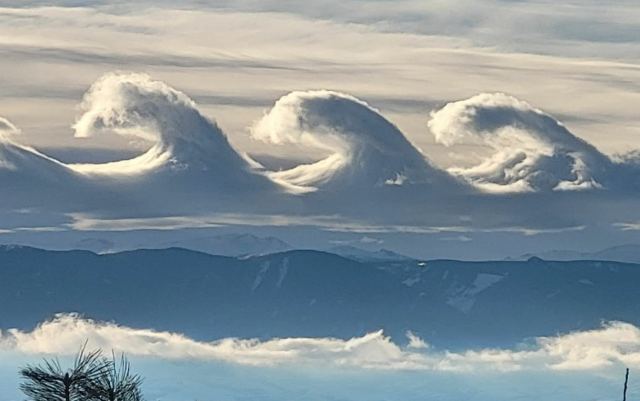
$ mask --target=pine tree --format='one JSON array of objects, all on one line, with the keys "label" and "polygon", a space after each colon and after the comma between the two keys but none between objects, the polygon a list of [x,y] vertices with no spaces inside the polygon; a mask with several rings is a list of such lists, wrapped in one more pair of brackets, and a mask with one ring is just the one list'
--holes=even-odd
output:
[{"label": "pine tree", "polygon": [[123,354],[118,361],[114,353],[111,360],[103,360],[109,367],[86,387],[86,399],[93,401],[142,401],[141,387],[142,379],[139,375],[131,373],[130,364]]},{"label": "pine tree", "polygon": [[20,370],[20,376],[24,379],[19,388],[31,401],[86,401],[85,390],[89,385],[107,372],[109,365],[104,359],[100,350],[86,353],[86,342],[76,356],[70,369],[63,369],[58,359],[44,359],[41,365],[37,366],[29,365]]}]

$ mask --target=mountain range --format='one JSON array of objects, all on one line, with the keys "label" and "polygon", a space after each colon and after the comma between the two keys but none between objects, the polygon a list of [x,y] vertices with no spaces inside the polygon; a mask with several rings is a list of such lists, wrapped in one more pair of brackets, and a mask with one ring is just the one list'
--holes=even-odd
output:
[{"label": "mountain range", "polygon": [[640,263],[640,244],[626,244],[605,248],[598,251],[590,252],[584,252],[569,250],[551,250],[542,252],[525,254],[514,258],[509,258],[506,260],[526,260],[532,257],[538,257],[545,260],[567,261],[576,260],[602,260],[623,262],[632,263]]},{"label": "mountain range", "polygon": [[346,338],[381,329],[396,339],[404,339],[406,331],[412,331],[434,345],[451,348],[466,346],[496,346],[516,343],[530,337],[597,327],[605,320],[620,320],[640,324],[640,265],[595,261],[550,262],[535,258],[525,261],[464,262],[449,260],[421,261],[362,262],[325,252],[297,250],[244,258],[217,256],[178,248],[131,251],[101,255],[86,251],[50,251],[20,246],[1,246],[0,251],[0,328],[29,329],[58,313],[79,313],[88,317],[138,327],[181,332],[196,338],[209,340],[226,337],[261,338],[301,336],[306,337],[332,336]]},{"label": "mountain range", "polygon": [[[119,252],[138,249],[151,249],[182,248],[216,255],[236,257],[244,257],[264,255],[296,249],[295,247],[281,239],[274,236],[261,236],[249,233],[238,233],[212,234],[184,234],[180,236],[176,235],[170,240],[153,237],[149,239],[141,235],[133,235],[123,238],[116,236],[108,236],[109,233],[99,233],[100,235],[68,239],[51,238],[47,241],[42,241],[28,244],[33,247],[52,250],[88,250],[99,254]],[[325,251],[351,259],[370,262],[375,261],[406,261],[412,258],[387,249],[380,249],[374,246],[359,247],[347,244],[341,244],[324,248],[320,246],[312,249]]]}]

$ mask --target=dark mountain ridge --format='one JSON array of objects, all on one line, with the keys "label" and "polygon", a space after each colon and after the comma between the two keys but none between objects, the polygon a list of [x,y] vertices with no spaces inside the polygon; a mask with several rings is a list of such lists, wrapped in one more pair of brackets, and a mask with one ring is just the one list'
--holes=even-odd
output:
[{"label": "dark mountain ridge", "polygon": [[316,337],[332,336],[346,338],[381,329],[399,341],[409,329],[438,347],[497,346],[512,344],[529,337],[597,327],[605,320],[621,320],[640,325],[640,265],[602,261],[551,262],[536,258],[525,261],[462,262],[453,260],[372,262],[362,262],[321,251],[299,250],[246,258],[216,256],[184,249],[140,250],[98,255],[89,251],[50,251],[20,246],[0,246],[0,328],[29,329],[58,312],[75,312],[100,320],[114,321],[123,325],[181,332],[196,338],[209,340],[225,337],[261,338],[305,336]]}]

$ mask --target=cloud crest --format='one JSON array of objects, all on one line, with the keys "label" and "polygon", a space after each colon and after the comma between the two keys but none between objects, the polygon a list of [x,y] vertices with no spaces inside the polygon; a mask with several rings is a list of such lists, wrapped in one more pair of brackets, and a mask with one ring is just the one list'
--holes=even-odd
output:
[{"label": "cloud crest", "polygon": [[12,135],[19,133],[19,129],[10,121],[2,117],[0,117],[0,140],[4,138],[7,138]]},{"label": "cloud crest", "polygon": [[110,132],[117,134],[141,139],[152,143],[151,149],[140,156],[130,160],[100,164],[77,164],[69,166],[76,171],[87,174],[103,174],[107,175],[128,174],[137,175],[160,169],[181,170],[211,171],[213,178],[224,176],[223,172],[232,174],[234,178],[249,172],[249,165],[230,145],[225,135],[215,122],[203,116],[199,111],[194,101],[183,93],[174,89],[162,82],[153,80],[148,75],[133,73],[109,73],[97,80],[85,94],[81,107],[84,112],[74,124],[75,137],[85,138]]},{"label": "cloud crest", "polygon": [[607,177],[613,167],[612,161],[590,144],[575,136],[562,124],[549,115],[514,97],[500,93],[484,93],[465,100],[449,103],[441,109],[432,113],[428,125],[437,142],[446,146],[468,143],[473,143],[487,146],[494,151],[493,155],[474,167],[450,167],[449,172],[464,179],[476,187],[487,192],[528,192],[600,189],[607,185]]},{"label": "cloud crest", "polygon": [[271,178],[304,192],[313,191],[323,187],[381,187],[386,185],[397,186],[413,184],[440,184],[444,186],[450,181],[442,172],[431,166],[423,154],[408,141],[399,129],[364,102],[352,96],[336,92],[323,91],[293,92],[279,99],[268,113],[252,127],[253,138],[275,145],[286,143],[321,149],[330,155],[316,163],[300,165],[288,170],[269,173]]}]

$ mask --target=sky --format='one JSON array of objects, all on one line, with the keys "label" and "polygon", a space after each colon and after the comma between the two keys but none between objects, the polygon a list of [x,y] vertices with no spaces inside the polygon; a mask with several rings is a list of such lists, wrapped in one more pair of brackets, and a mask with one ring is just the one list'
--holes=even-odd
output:
[{"label": "sky", "polygon": [[146,72],[193,96],[209,114],[218,119],[239,146],[251,151],[267,151],[250,145],[245,128],[281,95],[299,89],[334,89],[360,97],[386,113],[429,155],[437,154],[425,126],[428,110],[452,100],[462,99],[486,91],[508,92],[548,111],[606,152],[621,152],[633,147],[634,105],[637,101],[638,53],[638,11],[633,2],[621,1],[610,4],[588,1],[563,2],[529,1],[429,1],[352,1],[320,2],[304,7],[295,2],[280,1],[266,2],[185,2],[177,9],[167,2],[22,2],[14,9],[11,2],[2,2],[2,107],[35,146],[88,146],[75,142],[69,127],[77,113],[74,107],[87,87],[103,73],[117,69]]},{"label": "sky", "polygon": [[[638,106],[640,99],[640,7],[637,1],[552,0],[360,0],[80,1],[0,0],[0,243],[18,243],[61,249],[104,239],[124,247],[147,247],[219,234],[247,232],[281,238],[296,248],[327,248],[336,244],[391,249],[417,258],[494,259],[553,249],[588,251],[640,241],[640,159]],[[511,349],[438,350],[407,332],[407,343],[396,344],[381,331],[354,338],[231,339],[201,342],[182,335],[91,321],[74,315],[60,315],[30,331],[0,330],[0,393],[18,399],[16,367],[55,354],[67,359],[86,338],[90,345],[127,352],[149,381],[144,384],[150,399],[252,399],[400,399],[411,400],[463,398],[478,401],[508,399],[618,399],[623,367],[640,368],[640,328],[621,322],[606,322],[599,328],[529,340]]]},{"label": "sky", "polygon": [[[0,228],[8,242],[24,237],[24,231],[94,231],[168,228],[195,229],[236,226],[237,231],[254,231],[256,226],[317,228],[323,243],[373,234],[390,246],[419,257],[500,257],[506,240],[517,254],[557,247],[588,250],[637,241],[637,147],[639,90],[640,9],[632,0],[609,4],[592,1],[370,1],[348,0],[302,3],[290,1],[175,2],[63,1],[0,2],[0,136],[6,139],[0,154],[0,180],[5,180]],[[35,193],[47,192],[46,201],[35,201]],[[104,162],[129,159],[115,165]]]}]

